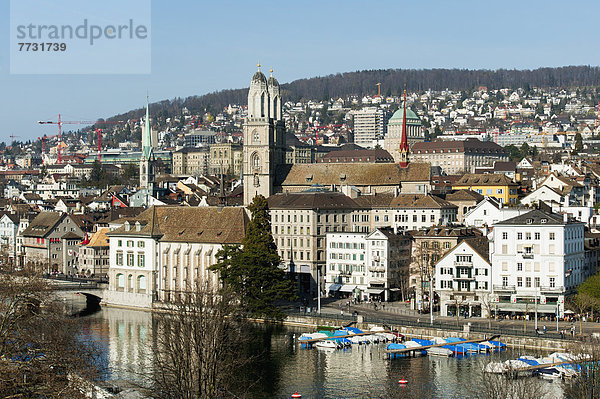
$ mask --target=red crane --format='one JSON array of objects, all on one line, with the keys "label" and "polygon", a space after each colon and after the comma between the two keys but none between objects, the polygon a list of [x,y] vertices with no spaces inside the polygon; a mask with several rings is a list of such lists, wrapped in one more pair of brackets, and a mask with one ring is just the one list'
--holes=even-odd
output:
[{"label": "red crane", "polygon": [[[65,124],[88,125],[103,124],[113,124],[124,123],[124,121],[65,121],[61,119],[61,114],[58,114],[58,121],[38,121],[38,124],[54,124],[58,125],[58,135],[57,133],[58,141],[57,151],[58,159],[58,164],[62,164],[61,145],[62,125]],[[101,145],[99,142],[99,149]],[[98,135],[101,137],[101,134]]]},{"label": "red crane", "polygon": [[45,135],[41,137],[38,137],[38,140],[41,140],[42,148],[42,153],[43,155],[46,151],[45,150],[45,144],[46,140],[51,139],[55,137],[57,137],[57,135],[55,135],[49,136]]}]

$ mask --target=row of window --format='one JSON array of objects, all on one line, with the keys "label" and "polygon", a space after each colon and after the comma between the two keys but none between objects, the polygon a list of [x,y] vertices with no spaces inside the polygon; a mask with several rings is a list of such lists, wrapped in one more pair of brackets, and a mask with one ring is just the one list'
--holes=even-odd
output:
[{"label": "row of window", "polygon": [[[126,257],[126,266],[131,267],[137,266],[138,267],[145,267],[145,253],[137,253],[137,265],[135,262],[135,254],[132,252],[127,252]],[[124,254],[121,250],[116,252],[116,257],[115,261],[117,266],[123,266]]]},{"label": "row of window", "polygon": [[[294,226],[293,231],[291,226],[287,226],[286,225],[287,229],[283,226],[279,226],[275,225],[273,227],[273,233],[276,234],[286,234],[286,230],[288,235],[292,234],[292,231],[294,235],[298,234],[303,235],[305,231],[305,227],[301,226],[300,227]],[[310,227],[306,227],[306,235],[310,235],[311,231]],[[319,232],[321,228],[319,227]]]},{"label": "row of window", "polygon": [[353,253],[354,254],[350,254],[346,253],[347,254],[339,253],[330,253],[330,259],[347,260],[351,260],[356,261],[358,257],[359,261],[364,261],[364,254],[360,254],[357,258],[357,254]]},{"label": "row of window", "polygon": [[[540,277],[534,277],[533,281],[535,289],[541,287],[541,281]],[[525,277],[525,288],[532,288],[532,277]],[[556,277],[549,277],[549,288],[556,288]],[[509,280],[508,276],[502,276],[502,286],[507,288]],[[519,276],[517,278],[517,287],[523,287],[523,277]]]},{"label": "row of window", "polygon": [[[517,235],[517,239],[522,240],[524,236],[526,240],[531,240],[532,238],[532,234],[531,232],[527,232],[523,233],[518,231]],[[541,233],[539,232],[534,232],[533,236],[535,241],[536,240],[540,240],[541,238]],[[548,237],[549,240],[555,240],[555,232],[549,232]],[[507,241],[509,236],[508,232],[502,232],[502,239]]]},{"label": "row of window", "polygon": [[351,243],[345,242],[347,243],[337,242],[330,242],[330,248],[339,249],[364,249],[365,247],[364,243]]},{"label": "row of window", "polygon": [[[127,240],[126,242],[126,246],[130,248],[136,247],[135,246],[135,241],[133,240]],[[144,248],[145,246],[145,242],[141,240],[137,241],[137,247],[140,248]],[[119,239],[117,242],[117,246],[120,247],[124,246],[123,245],[123,240]]]},{"label": "row of window", "polygon": [[[310,215],[301,215],[303,214],[298,215],[294,214],[292,219],[292,215],[288,214],[287,217],[287,223],[291,223],[293,221],[295,223],[299,222],[302,223],[305,221],[310,224]],[[274,220],[276,223],[280,221],[285,223],[285,215],[281,215],[281,217],[277,214],[274,215]],[[337,215],[334,215],[334,222],[337,222]],[[342,215],[342,221],[346,222],[345,221],[345,215]],[[329,215],[325,215],[326,217],[326,223],[329,219],[328,218]],[[320,214],[318,217],[318,221],[320,222]]]}]

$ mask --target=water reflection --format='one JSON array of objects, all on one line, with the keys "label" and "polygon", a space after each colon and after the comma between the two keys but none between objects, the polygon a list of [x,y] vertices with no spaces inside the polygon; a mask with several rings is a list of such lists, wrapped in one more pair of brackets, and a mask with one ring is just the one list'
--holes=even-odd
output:
[{"label": "water reflection", "polygon": [[[307,329],[271,327],[259,325],[247,332],[252,336],[248,348],[240,348],[241,353],[252,355],[252,362],[244,366],[237,383],[245,387],[245,396],[257,398],[287,398],[297,390],[306,398],[469,398],[474,390],[478,389],[476,375],[480,371],[484,355],[464,359],[424,357],[390,360],[386,359],[381,345],[354,346],[350,349],[331,351],[317,349],[301,350],[294,340]],[[83,335],[99,344],[103,353],[103,360],[108,368],[105,378],[109,380],[127,380],[147,386],[152,370],[152,333],[153,321],[151,313],[125,309],[104,308],[81,317]],[[67,300],[72,301],[74,313],[85,308],[85,298],[73,297]],[[508,351],[502,354],[489,355],[495,361],[518,357],[521,353]],[[554,397],[561,397],[559,383],[548,383]],[[402,376],[410,382],[407,387],[399,386],[397,382]]]}]

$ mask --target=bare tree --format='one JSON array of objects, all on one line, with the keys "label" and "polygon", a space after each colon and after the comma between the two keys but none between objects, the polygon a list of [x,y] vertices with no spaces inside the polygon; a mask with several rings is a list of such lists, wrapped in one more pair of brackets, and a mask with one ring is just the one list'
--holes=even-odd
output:
[{"label": "bare tree", "polygon": [[480,370],[475,372],[473,377],[474,381],[471,385],[470,397],[474,399],[533,399],[548,398],[549,392],[548,384],[539,379],[530,377],[519,376],[518,372],[509,370],[504,374],[494,374],[483,372],[483,366]]},{"label": "bare tree", "polygon": [[0,396],[5,397],[83,397],[91,388],[91,382],[97,375],[96,351],[92,344],[80,341],[78,337],[79,327],[76,320],[68,318],[65,314],[64,307],[55,299],[46,283],[33,274],[26,273],[21,275],[7,274],[0,275]]},{"label": "bare tree", "polygon": [[495,303],[492,294],[488,292],[489,293],[481,294],[480,297],[482,308],[487,312],[488,324],[488,328],[491,328],[492,313],[494,309],[493,308]]},{"label": "bare tree", "polygon": [[583,345],[578,345],[574,354],[580,356],[581,361],[573,362],[577,364],[579,371],[573,378],[564,380],[562,385],[565,398],[580,399],[596,398],[600,397],[600,351],[597,340],[594,342]]},{"label": "bare tree", "polygon": [[232,293],[224,290],[214,292],[207,284],[197,286],[193,291],[184,292],[174,296],[177,300],[165,305],[165,311],[156,317],[154,354],[155,358],[154,380],[157,397],[183,399],[232,397],[232,382],[239,380],[234,374],[243,363],[244,343],[244,323],[238,302]]}]

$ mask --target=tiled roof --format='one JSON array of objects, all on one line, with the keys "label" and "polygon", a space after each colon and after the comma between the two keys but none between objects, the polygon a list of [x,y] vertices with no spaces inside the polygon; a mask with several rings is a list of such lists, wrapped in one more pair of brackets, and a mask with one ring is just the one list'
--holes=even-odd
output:
[{"label": "tiled roof", "polygon": [[391,202],[394,198],[394,195],[391,193],[379,193],[371,195],[360,195],[353,199],[360,207],[365,208],[389,208]]},{"label": "tiled roof", "polygon": [[457,208],[457,206],[439,197],[428,194],[400,194],[391,201],[390,207],[399,208],[428,208],[426,209],[435,208]]},{"label": "tiled roof", "polygon": [[[109,233],[108,236],[135,235],[157,237],[160,241],[179,242],[212,243],[229,244],[241,243],[244,236],[249,219],[243,207],[227,207],[220,209],[216,207],[195,207],[163,206],[155,206],[141,213],[138,217],[130,219],[130,228],[128,232],[125,225]],[[140,230],[136,230],[136,222],[140,222]]]},{"label": "tiled roof", "polygon": [[440,238],[445,237],[469,237],[480,236],[482,235],[481,231],[475,228],[462,227],[440,226],[434,226],[426,229],[420,230],[415,230],[408,232],[414,237],[436,237]]},{"label": "tiled roof", "polygon": [[461,189],[463,190],[457,190],[451,193],[446,194],[446,200],[451,202],[452,201],[463,201],[474,200],[478,202],[484,199],[483,195],[471,190],[467,190]]},{"label": "tiled roof", "polygon": [[310,186],[317,183],[325,186],[345,184],[347,185],[366,186],[398,185],[402,182],[430,182],[430,165],[426,163],[409,163],[408,168],[402,168],[398,164],[388,163],[363,164],[351,163],[336,163],[334,164],[295,164],[280,168],[276,172],[275,184],[283,186]]},{"label": "tiled roof", "polygon": [[109,243],[108,238],[106,234],[109,232],[109,228],[101,228],[90,237],[89,242],[87,245],[89,247],[108,247]]},{"label": "tiled roof", "polygon": [[324,163],[331,163],[335,162],[340,163],[369,162],[385,162],[394,163],[394,158],[388,151],[381,149],[362,149],[360,150],[343,150],[330,152],[319,159],[319,162]]},{"label": "tiled roof", "polygon": [[483,236],[480,237],[467,238],[463,240],[470,246],[490,264],[489,253],[489,241],[487,237]]},{"label": "tiled roof", "polygon": [[518,184],[514,182],[509,178],[505,175],[501,174],[466,174],[453,185],[457,187],[466,186],[495,186],[500,185],[517,186]]},{"label": "tiled roof", "polygon": [[46,237],[59,222],[63,218],[64,214],[57,212],[41,212],[32,220],[27,228],[23,231],[22,235],[29,237],[37,237],[41,238]]},{"label": "tiled roof", "polygon": [[467,152],[488,153],[509,154],[504,148],[493,142],[483,142],[477,139],[468,139],[464,141],[459,141],[451,140],[447,141],[439,140],[428,142],[417,142],[413,144],[411,151],[416,154],[433,153],[434,150],[437,153],[456,153]]},{"label": "tiled roof", "polygon": [[300,193],[288,193],[272,195],[268,199],[269,208],[274,209],[358,209],[363,208],[357,204],[354,200],[342,193],[336,192],[302,192]]},{"label": "tiled roof", "polygon": [[496,223],[498,225],[565,225],[564,219],[563,215],[553,213],[549,213],[536,209],[530,212]]}]

